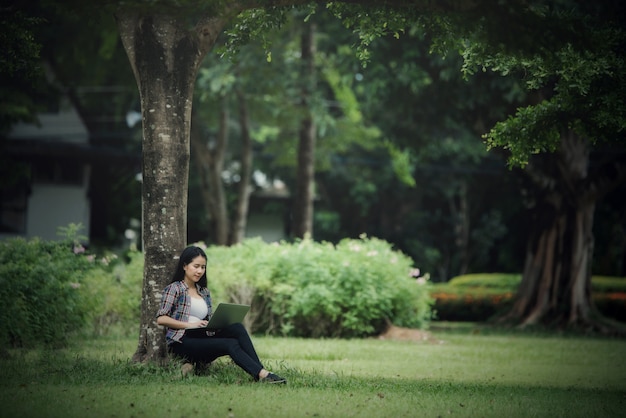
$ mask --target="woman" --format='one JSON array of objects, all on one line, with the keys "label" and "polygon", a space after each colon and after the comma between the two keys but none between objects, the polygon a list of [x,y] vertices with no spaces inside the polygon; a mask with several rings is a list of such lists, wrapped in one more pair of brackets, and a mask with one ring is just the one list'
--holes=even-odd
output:
[{"label": "woman", "polygon": [[238,323],[213,332],[199,331],[190,329],[206,326],[212,314],[212,305],[210,293],[207,287],[206,266],[208,257],[200,247],[190,246],[183,251],[170,284],[164,289],[160,307],[156,315],[158,324],[167,327],[166,337],[168,348],[173,354],[190,363],[209,363],[221,356],[229,355],[236,364],[258,381],[270,383],[286,383],[285,379],[265,369],[259,359],[249,336],[243,325]]}]

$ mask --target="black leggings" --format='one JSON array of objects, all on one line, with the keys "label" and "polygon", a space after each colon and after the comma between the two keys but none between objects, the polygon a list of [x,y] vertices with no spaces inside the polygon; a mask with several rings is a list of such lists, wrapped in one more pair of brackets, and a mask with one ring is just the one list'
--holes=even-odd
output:
[{"label": "black leggings", "polygon": [[183,336],[181,343],[173,342],[170,344],[169,348],[172,353],[186,361],[193,363],[209,363],[222,356],[229,355],[234,362],[254,378],[258,379],[259,372],[264,368],[259,359],[246,329],[241,323],[237,323],[217,331],[214,336],[200,336],[202,337],[187,335]]}]

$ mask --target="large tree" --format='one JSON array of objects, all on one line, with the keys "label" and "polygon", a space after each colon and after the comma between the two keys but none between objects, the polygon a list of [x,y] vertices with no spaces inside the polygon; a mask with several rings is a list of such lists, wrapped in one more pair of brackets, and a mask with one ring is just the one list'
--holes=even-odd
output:
[{"label": "large tree", "polygon": [[599,199],[626,179],[626,154],[624,148],[613,145],[611,155],[590,159],[592,151],[623,142],[626,131],[626,107],[622,98],[626,96],[626,72],[623,48],[626,43],[626,17],[624,3],[609,1],[593,2],[566,1],[558,4],[538,4],[527,10],[516,10],[516,15],[537,27],[541,38],[528,36],[522,32],[515,41],[504,45],[495,40],[491,23],[486,22],[468,37],[474,42],[465,51],[467,68],[470,72],[477,66],[491,68],[504,74],[520,76],[533,94],[534,101],[497,125],[485,136],[490,147],[505,149],[512,166],[519,166],[527,179],[527,198],[532,216],[522,281],[512,309],[502,320],[525,326],[536,324],[599,330],[603,332],[614,332],[620,327],[599,315],[591,298],[591,262],[594,238],[592,231],[595,207]]},{"label": "large tree", "polygon": [[214,44],[229,18],[231,10],[207,10],[190,29],[185,15],[180,15],[180,10],[151,9],[147,11],[140,8],[119,8],[116,15],[119,31],[139,88],[143,128],[143,187],[142,191],[143,245],[145,260],[139,344],[134,357],[135,361],[160,360],[167,358],[161,330],[154,320],[154,313],[158,307],[160,296],[176,257],[187,244],[187,200],[190,147],[189,139],[193,93],[197,72],[202,60]]}]

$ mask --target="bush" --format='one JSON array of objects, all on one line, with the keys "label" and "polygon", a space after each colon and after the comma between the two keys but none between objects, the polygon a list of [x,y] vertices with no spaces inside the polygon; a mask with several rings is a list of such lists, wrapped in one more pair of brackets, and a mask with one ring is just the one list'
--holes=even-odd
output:
[{"label": "bush", "polygon": [[[398,326],[427,327],[431,316],[430,284],[426,278],[416,279],[410,276],[412,259],[395,250],[385,241],[363,237],[357,240],[346,239],[335,246],[306,240],[293,244],[267,244],[259,239],[253,239],[232,247],[213,246],[207,249],[209,285],[215,302],[228,301],[255,305],[247,324],[252,331],[307,337],[360,337],[379,333],[391,322]],[[35,346],[41,343],[61,345],[73,334],[84,330],[100,336],[114,333],[126,335],[136,331],[140,317],[144,256],[137,251],[128,253],[127,262],[114,256],[95,258],[70,239],[60,242],[16,239],[0,243],[0,298],[3,308],[0,314],[0,342],[7,346]]]},{"label": "bush", "polygon": [[357,337],[375,334],[383,330],[389,321],[399,326],[426,327],[431,316],[428,280],[411,278],[412,260],[403,254],[392,250],[386,241],[364,237],[357,240],[347,239],[336,245],[305,240],[296,243],[266,244],[259,239],[247,240],[233,248],[211,247],[207,249],[209,286],[215,300],[254,303],[257,316],[250,319],[253,331],[305,337]]},{"label": "bush", "polygon": [[112,334],[126,336],[137,334],[140,320],[144,257],[142,252],[130,251],[124,259],[119,259],[115,254],[100,258],[99,268],[92,270],[86,276],[80,289],[80,294],[87,311],[87,331],[93,335],[99,336]]},{"label": "bush", "polygon": [[13,347],[62,346],[72,334],[82,329],[86,313],[78,290],[85,275],[95,267],[92,259],[84,255],[84,248],[69,239],[59,242],[48,242],[38,239],[26,240],[22,238],[15,238],[0,242],[0,320],[0,345]]},{"label": "bush", "polygon": [[459,291],[451,291],[448,289],[442,289],[437,285],[437,290],[433,291],[431,295],[435,299],[434,308],[435,319],[449,321],[469,321],[476,322],[485,321],[497,313],[511,306],[514,293],[508,292],[467,290]]},{"label": "bush", "polygon": [[592,276],[592,291],[595,293],[626,293],[626,277],[595,276]]},{"label": "bush", "polygon": [[462,289],[472,288],[475,289],[495,289],[499,291],[511,292],[515,292],[521,280],[521,274],[515,274],[499,273],[491,274],[481,273],[479,274],[468,274],[452,278],[447,284],[452,287]]}]

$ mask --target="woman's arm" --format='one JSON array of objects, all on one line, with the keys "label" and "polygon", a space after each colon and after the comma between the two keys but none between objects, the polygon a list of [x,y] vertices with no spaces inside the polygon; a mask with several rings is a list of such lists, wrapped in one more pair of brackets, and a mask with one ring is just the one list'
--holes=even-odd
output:
[{"label": "woman's arm", "polygon": [[160,325],[165,326],[172,329],[179,329],[196,328],[203,327],[207,325],[208,321],[203,320],[196,322],[185,322],[174,319],[167,315],[162,315],[157,318],[157,324]]}]

